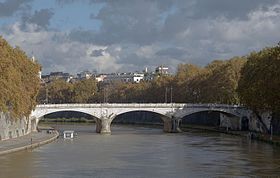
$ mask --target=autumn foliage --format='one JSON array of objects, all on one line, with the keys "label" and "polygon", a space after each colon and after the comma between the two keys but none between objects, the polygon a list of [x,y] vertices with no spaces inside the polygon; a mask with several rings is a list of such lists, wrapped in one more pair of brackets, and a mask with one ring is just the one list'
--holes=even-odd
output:
[{"label": "autumn foliage", "polygon": [[23,116],[29,116],[32,110],[36,105],[36,99],[38,91],[40,87],[40,81],[38,75],[40,69],[40,65],[31,61],[23,51],[18,47],[14,48],[9,45],[1,36],[0,39],[0,99],[0,110],[4,112],[9,112],[16,118]]},{"label": "autumn foliage", "polygon": [[247,58],[248,58],[248,62],[246,63],[241,71],[241,78],[239,82],[238,91],[242,103],[243,103],[254,110],[267,110],[275,112],[280,113],[280,46],[279,45],[270,48],[266,48],[258,52],[254,52],[250,54]]},{"label": "autumn foliage", "polygon": [[[182,64],[178,65],[177,73],[172,76],[159,76],[151,81],[143,81],[139,83],[124,83],[120,82],[108,84],[98,84],[93,80],[78,81],[77,83],[71,84],[61,81],[56,81],[42,88],[38,99],[41,103],[46,101],[46,96],[49,103],[99,103],[103,102],[116,103],[168,103],[172,102],[181,103],[209,103],[232,104],[239,104],[247,106],[255,111],[260,110],[268,110],[279,113],[280,109],[280,47],[278,46],[264,49],[258,52],[253,52],[247,56],[237,57],[227,60],[215,60],[204,67],[200,67],[192,64]],[[48,90],[48,96],[45,95]]]}]

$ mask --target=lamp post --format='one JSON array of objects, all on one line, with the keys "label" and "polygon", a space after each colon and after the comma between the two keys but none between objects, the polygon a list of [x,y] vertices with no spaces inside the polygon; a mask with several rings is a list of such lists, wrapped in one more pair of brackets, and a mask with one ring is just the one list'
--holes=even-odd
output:
[{"label": "lamp post", "polygon": [[46,91],[45,95],[46,93],[45,103],[48,104],[48,90],[47,83],[45,83],[45,89],[46,90],[45,93]]},{"label": "lamp post", "polygon": [[170,103],[174,102],[172,101],[173,97],[172,94],[173,96],[173,89],[171,85],[170,92],[171,92],[170,95]]},{"label": "lamp post", "polygon": [[[272,123],[270,124],[270,130],[272,130],[270,131],[270,140],[272,140],[273,139],[273,126]],[[272,121],[271,121],[272,122]]]},{"label": "lamp post", "polygon": [[167,103],[167,94],[168,88],[166,86],[165,91],[165,103]]},{"label": "lamp post", "polygon": [[106,88],[104,88],[103,93],[103,103],[106,103]]}]

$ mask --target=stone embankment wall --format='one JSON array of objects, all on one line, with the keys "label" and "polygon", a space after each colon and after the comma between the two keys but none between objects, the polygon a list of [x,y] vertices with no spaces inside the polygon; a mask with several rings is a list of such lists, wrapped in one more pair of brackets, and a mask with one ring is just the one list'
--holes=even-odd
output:
[{"label": "stone embankment wall", "polygon": [[18,137],[28,134],[33,130],[36,129],[32,127],[32,125],[31,121],[27,118],[24,117],[19,119],[15,119],[11,118],[10,114],[0,112],[0,141]]},{"label": "stone embankment wall", "polygon": [[[249,121],[250,125],[249,123],[250,128],[248,128],[252,131],[254,131],[264,133],[266,132],[263,126],[262,127],[262,123],[259,120],[256,114],[252,113],[249,119]],[[270,129],[270,126],[272,117],[270,112],[263,112],[259,114],[262,119],[263,123],[264,123],[266,128]]]},{"label": "stone embankment wall", "polygon": [[242,124],[241,119],[243,119],[235,116],[229,115],[231,116],[221,113],[220,114],[220,127],[225,128],[227,128],[233,130],[242,130]]}]

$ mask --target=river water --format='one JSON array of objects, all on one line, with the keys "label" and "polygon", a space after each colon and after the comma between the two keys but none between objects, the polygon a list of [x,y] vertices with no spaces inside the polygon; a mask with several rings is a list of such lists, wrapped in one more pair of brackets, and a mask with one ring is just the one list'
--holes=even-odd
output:
[{"label": "river water", "polygon": [[35,149],[2,156],[0,158],[0,178],[7,178],[88,178],[95,177],[100,178],[107,177],[120,178],[131,177],[135,178],[140,177],[158,177],[162,178],[167,177],[173,178],[188,177],[247,177],[280,176],[280,149],[264,143],[253,141],[249,141],[245,138],[236,137],[217,133],[192,131],[178,134],[173,134],[163,133],[161,129],[153,128],[130,126],[112,126],[112,135],[99,135],[94,132],[95,127],[92,125],[53,125],[61,131],[66,130],[75,130],[78,135],[72,140],[65,140],[61,137],[57,140],[51,143]]}]

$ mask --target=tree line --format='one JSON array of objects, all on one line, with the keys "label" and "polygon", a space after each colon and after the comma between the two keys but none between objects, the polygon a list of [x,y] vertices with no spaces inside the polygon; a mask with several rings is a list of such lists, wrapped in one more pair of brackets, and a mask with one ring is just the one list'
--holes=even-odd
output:
[{"label": "tree line", "polygon": [[40,86],[40,82],[38,74],[40,70],[40,65],[36,63],[31,61],[25,53],[18,47],[13,48],[10,44],[0,36],[0,98],[0,111],[10,113],[14,118],[18,118],[24,116],[29,116],[29,115],[36,105],[36,99]]},{"label": "tree line", "polygon": [[118,82],[109,84],[97,83],[94,79],[79,81],[72,84],[61,80],[55,81],[47,85],[42,87],[38,99],[42,103],[46,102],[51,103],[100,103],[104,102],[117,103],[168,103],[172,102],[181,103],[211,103],[234,104],[241,104],[247,106],[255,111],[260,110],[269,110],[275,112],[279,112],[280,108],[280,94],[279,90],[280,86],[280,46],[277,45],[269,48],[265,48],[258,52],[253,52],[245,56],[237,57],[227,60],[215,60],[204,67],[197,66],[192,64],[179,64],[175,76],[168,76],[162,75],[151,81],[143,81],[139,83],[126,83]]},{"label": "tree line", "polygon": [[40,65],[31,61],[23,51],[18,47],[13,48],[2,38],[0,38],[0,107],[1,111],[7,112],[8,111],[17,116],[28,115],[36,104],[36,98],[38,103],[100,103],[104,102],[117,103],[168,103],[172,102],[181,103],[208,103],[241,104],[247,106],[256,111],[264,110],[268,110],[279,113],[280,109],[280,49],[279,45],[263,49],[258,52],[253,52],[245,56],[237,57],[227,60],[215,60],[204,67],[197,66],[192,64],[180,64],[175,75],[171,76],[159,76],[151,81],[143,81],[139,83],[125,83],[119,82],[108,84],[98,83],[93,79],[84,80],[73,83],[68,83],[62,80],[58,80],[40,87],[39,86],[39,80],[37,75],[40,69]]},{"label": "tree line", "polygon": [[172,76],[166,76],[164,75],[156,77],[153,81],[143,81],[139,83],[131,83],[117,82],[109,84],[99,83],[92,79],[79,81],[74,83],[68,83],[63,80],[57,80],[41,88],[39,98],[40,103],[48,101],[50,103],[83,103],[96,102],[129,103],[133,102],[142,103],[162,103],[166,102],[187,103],[223,103],[234,104],[239,103],[238,95],[236,90],[240,76],[240,71],[247,59],[237,57],[227,61],[221,60],[214,61],[203,68],[190,64],[179,64],[176,75]]},{"label": "tree line", "polygon": [[110,84],[98,83],[93,79],[79,81],[74,83],[68,83],[62,80],[58,80],[46,85],[40,87],[40,81],[38,75],[40,68],[39,64],[31,61],[25,53],[18,47],[12,47],[0,36],[0,110],[4,112],[9,112],[15,117],[28,116],[37,103],[99,103],[103,102],[120,103],[132,102],[145,103],[162,103],[166,102],[187,103],[209,103],[240,104],[244,105],[255,111],[269,110],[275,113],[280,113],[280,45],[262,49],[258,52],[253,52],[245,56],[237,57],[227,60],[216,60],[212,62],[204,67],[197,66],[192,64],[179,64],[175,76],[159,76],[155,79],[151,81],[143,81],[139,83],[123,83],[119,82]]}]

